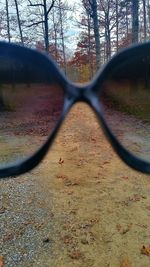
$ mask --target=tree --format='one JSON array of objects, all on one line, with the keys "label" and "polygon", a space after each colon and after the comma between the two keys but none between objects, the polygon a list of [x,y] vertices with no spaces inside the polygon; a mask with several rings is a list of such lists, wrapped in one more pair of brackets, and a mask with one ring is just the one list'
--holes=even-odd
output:
[{"label": "tree", "polygon": [[139,0],[132,0],[132,43],[137,43],[139,39],[138,37],[139,31],[139,15],[138,17],[139,13]]},{"label": "tree", "polygon": [[[103,1],[105,0],[100,0],[100,7],[99,5],[100,11],[104,14],[101,14],[100,18],[101,24],[104,28],[104,33],[106,45],[106,55],[107,61],[111,56],[111,32],[115,25],[116,25],[116,21],[114,19],[114,15],[116,10],[114,8],[114,2],[111,0]],[[118,31],[117,34],[118,36]],[[118,10],[117,11],[118,13]],[[118,20],[118,17],[117,18]]]},{"label": "tree", "polygon": [[78,82],[81,81],[86,81],[92,78],[96,65],[95,43],[94,37],[94,36],[95,35],[91,36],[90,43],[90,51],[89,48],[89,37],[88,32],[84,31],[84,32],[82,31],[80,35],[80,39],[77,45],[76,50],[72,58],[69,63],[70,64],[73,66],[75,66],[78,71],[79,76],[78,79],[79,79]]},{"label": "tree", "polygon": [[146,20],[146,0],[142,0],[143,8],[143,16],[144,24],[143,22],[144,26],[144,40],[145,42],[147,37],[147,33]]},{"label": "tree", "polygon": [[63,14],[62,14],[64,6],[63,5],[61,1],[62,0],[58,0],[58,7],[59,13],[60,29],[60,33],[62,46],[63,60],[64,70],[65,74],[67,73],[66,64],[66,55],[65,50],[64,35],[63,20]]},{"label": "tree", "polygon": [[93,21],[93,27],[95,42],[96,58],[96,69],[98,70],[100,66],[101,61],[100,48],[100,39],[99,26],[98,15],[97,0],[82,0],[83,2],[84,8],[86,9],[87,15],[88,13],[91,17]]},{"label": "tree", "polygon": [[91,79],[92,78],[95,71],[96,64],[95,63],[96,56],[95,41],[93,29],[93,23],[90,15],[86,11],[84,8],[82,15],[80,19],[80,21],[78,21],[78,26],[82,31],[79,36],[79,42],[77,43],[77,47],[75,52],[78,51],[83,54],[83,53],[87,55],[87,60],[86,64],[88,64],[89,68],[89,79]]},{"label": "tree", "polygon": [[52,1],[48,8],[47,5],[47,0],[42,0],[42,2],[41,3],[37,3],[33,4],[30,0],[28,0],[29,2],[29,6],[32,7],[41,7],[43,12],[43,19],[40,21],[34,22],[27,27],[31,27],[35,25],[43,24],[44,26],[44,37],[45,49],[48,53],[49,43],[49,27],[48,20],[49,14],[53,7],[55,2],[55,0],[52,0]]},{"label": "tree", "polygon": [[15,4],[17,16],[18,25],[20,34],[21,43],[24,47],[24,42],[23,37],[21,24],[19,11],[18,4],[17,0],[13,0],[15,1]]},{"label": "tree", "polygon": [[8,4],[8,0],[6,0],[6,7],[7,21],[7,27],[8,39],[9,43],[11,39],[10,34],[10,27],[9,22],[10,24],[9,15],[9,11]]},{"label": "tree", "polygon": [[[63,60],[61,51],[57,48],[57,53],[56,52],[56,48],[54,44],[50,44],[48,50],[48,52],[55,61],[57,61],[57,62],[61,67],[63,64]],[[36,49],[40,51],[44,51],[44,44],[42,42],[38,41],[37,41],[36,45]],[[56,59],[56,54],[57,54],[57,58]]]}]

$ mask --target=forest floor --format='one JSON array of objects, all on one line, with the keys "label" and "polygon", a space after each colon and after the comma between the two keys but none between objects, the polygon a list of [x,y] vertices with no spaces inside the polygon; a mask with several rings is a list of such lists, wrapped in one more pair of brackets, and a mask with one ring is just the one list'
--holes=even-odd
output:
[{"label": "forest floor", "polygon": [[34,267],[38,266],[43,267],[108,267],[150,267],[150,184],[148,175],[145,175],[132,170],[123,163],[114,152],[103,134],[95,117],[90,108],[83,104],[78,104],[69,113],[52,147],[46,157],[40,165],[31,172],[12,179],[5,179],[0,181],[0,267]]}]

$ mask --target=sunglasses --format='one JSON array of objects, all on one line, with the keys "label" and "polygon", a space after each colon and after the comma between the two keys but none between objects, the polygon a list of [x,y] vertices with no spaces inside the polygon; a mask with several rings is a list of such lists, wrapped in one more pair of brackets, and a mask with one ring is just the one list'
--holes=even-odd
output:
[{"label": "sunglasses", "polygon": [[115,151],[125,163],[136,170],[146,173],[150,173],[150,43],[135,45],[120,52],[109,61],[99,72],[91,82],[85,85],[77,85],[70,82],[61,72],[51,58],[41,53],[31,49],[12,44],[1,42],[0,45],[0,176],[1,178],[23,174],[36,166],[44,158],[58,131],[67,113],[74,103],[81,101],[86,102],[95,112],[103,130]]}]

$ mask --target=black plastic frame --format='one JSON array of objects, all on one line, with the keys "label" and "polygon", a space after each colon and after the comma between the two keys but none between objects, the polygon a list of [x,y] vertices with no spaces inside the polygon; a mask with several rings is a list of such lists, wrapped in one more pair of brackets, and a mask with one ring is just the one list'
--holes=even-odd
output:
[{"label": "black plastic frame", "polygon": [[50,57],[45,54],[38,52],[38,51],[23,47],[13,44],[2,42],[0,42],[0,56],[9,55],[15,57],[20,57],[25,61],[28,57],[33,62],[38,60],[41,64],[42,69],[43,64],[55,81],[63,87],[65,96],[63,111],[59,120],[55,128],[52,133],[42,147],[40,147],[38,151],[30,157],[24,160],[13,165],[9,165],[3,168],[0,168],[0,178],[10,177],[10,176],[14,177],[29,171],[39,164],[42,159],[43,159],[54,139],[64,118],[74,103],[81,101],[85,102],[90,105],[96,114],[101,125],[107,137],[115,151],[126,164],[134,169],[144,173],[150,173],[150,163],[144,161],[138,158],[133,155],[122,146],[112,133],[106,123],[104,119],[98,99],[97,95],[100,90],[100,88],[105,79],[115,66],[126,60],[130,59],[138,54],[149,55],[150,53],[150,43],[146,43],[142,44],[134,45],[130,47],[123,50],[116,55],[104,66],[102,70],[98,72],[94,79],[89,83],[83,86],[79,86],[70,82],[59,69]]}]

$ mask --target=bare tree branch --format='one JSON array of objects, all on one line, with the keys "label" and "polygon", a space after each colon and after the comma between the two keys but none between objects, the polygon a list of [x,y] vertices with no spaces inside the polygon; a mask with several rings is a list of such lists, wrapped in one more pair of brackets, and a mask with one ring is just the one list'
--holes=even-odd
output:
[{"label": "bare tree branch", "polygon": [[43,7],[45,5],[41,4],[29,4],[28,6],[36,7],[41,6]]},{"label": "bare tree branch", "polygon": [[47,11],[47,17],[53,7],[55,2],[55,0],[52,0],[52,2],[48,10]]},{"label": "bare tree branch", "polygon": [[40,4],[31,4],[33,3],[29,0],[28,0],[29,4],[28,6],[37,7],[38,6],[42,6],[43,7],[45,5],[38,3]]},{"label": "bare tree branch", "polygon": [[28,28],[33,26],[38,25],[45,22],[46,21],[41,20],[43,21],[36,22],[29,25],[26,25],[27,28],[28,26]]}]

